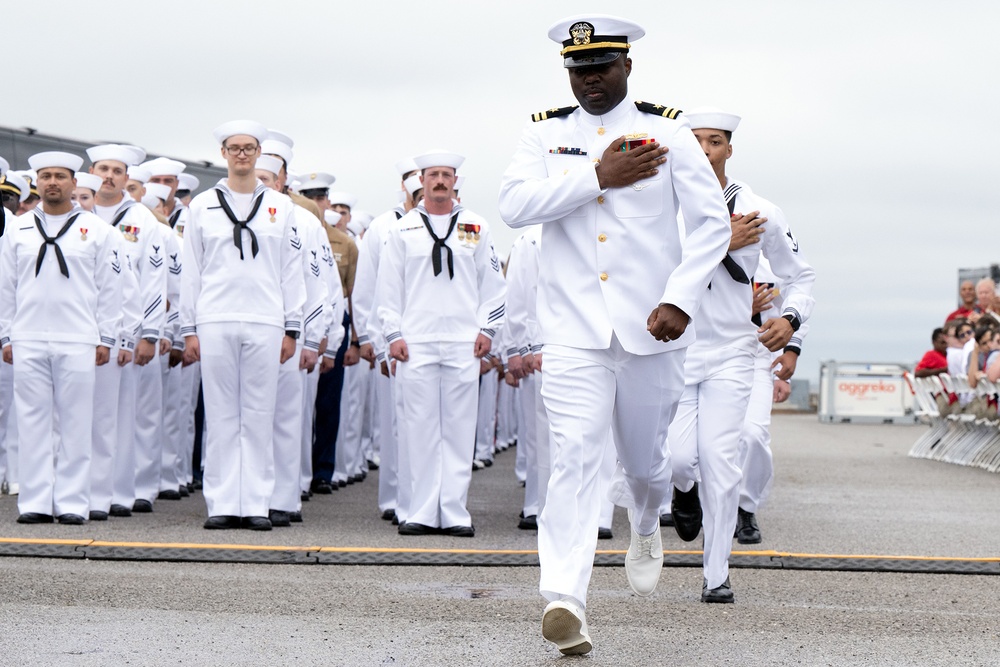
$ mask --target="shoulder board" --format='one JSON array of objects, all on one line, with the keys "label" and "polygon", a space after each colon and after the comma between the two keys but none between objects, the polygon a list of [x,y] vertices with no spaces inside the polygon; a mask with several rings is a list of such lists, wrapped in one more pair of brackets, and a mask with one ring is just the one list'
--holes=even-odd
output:
[{"label": "shoulder board", "polygon": [[657,115],[671,119],[676,119],[682,112],[681,110],[671,107],[666,107],[662,105],[639,101],[636,101],[635,104],[638,110],[642,112]]},{"label": "shoulder board", "polygon": [[570,114],[579,107],[576,105],[559,108],[552,108],[538,113],[532,114],[532,121],[537,122]]}]

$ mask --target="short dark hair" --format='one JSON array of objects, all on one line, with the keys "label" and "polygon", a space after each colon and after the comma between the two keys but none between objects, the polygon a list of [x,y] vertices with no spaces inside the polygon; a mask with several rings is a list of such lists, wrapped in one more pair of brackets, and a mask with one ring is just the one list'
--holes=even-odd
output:
[{"label": "short dark hair", "polygon": [[944,329],[940,327],[939,328],[935,328],[932,333],[932,342],[938,338],[939,336],[943,336],[944,334]]}]

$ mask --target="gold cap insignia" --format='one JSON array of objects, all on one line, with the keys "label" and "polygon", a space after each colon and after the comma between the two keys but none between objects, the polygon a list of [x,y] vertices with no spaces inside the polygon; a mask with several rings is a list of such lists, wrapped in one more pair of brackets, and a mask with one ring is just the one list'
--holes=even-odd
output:
[{"label": "gold cap insignia", "polygon": [[577,46],[590,44],[591,38],[594,31],[594,27],[592,24],[585,22],[579,22],[570,26],[569,33],[573,40],[573,44]]}]

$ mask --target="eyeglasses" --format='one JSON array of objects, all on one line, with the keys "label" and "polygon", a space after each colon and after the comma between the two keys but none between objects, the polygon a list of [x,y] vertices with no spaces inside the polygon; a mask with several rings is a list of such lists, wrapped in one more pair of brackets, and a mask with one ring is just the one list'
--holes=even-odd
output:
[{"label": "eyeglasses", "polygon": [[973,330],[963,330],[965,331],[960,331],[957,336],[960,338],[962,338],[970,336],[973,334]]},{"label": "eyeglasses", "polygon": [[249,156],[256,153],[259,148],[259,145],[249,146],[234,146],[226,145],[225,149],[229,155],[236,156],[242,153]]}]

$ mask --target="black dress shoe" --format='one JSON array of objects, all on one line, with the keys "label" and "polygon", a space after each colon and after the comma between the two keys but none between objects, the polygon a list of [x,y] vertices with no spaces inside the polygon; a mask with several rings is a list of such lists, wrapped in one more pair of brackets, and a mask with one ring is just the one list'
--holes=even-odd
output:
[{"label": "black dress shoe", "polygon": [[710,590],[707,589],[707,581],[703,580],[703,588],[701,596],[701,601],[705,603],[734,603],[734,595],[731,589],[729,577],[728,576],[724,583],[718,587]]},{"label": "black dress shoe", "polygon": [[483,463],[486,468],[490,468],[493,464],[493,460],[491,459],[483,459]]},{"label": "black dress shoe", "polygon": [[186,483],[185,487],[189,493],[189,494],[194,492],[195,490],[193,483]]},{"label": "black dress shoe", "polygon": [[335,486],[341,488],[346,487],[347,485],[347,481],[343,479],[337,481],[334,485]]},{"label": "black dress shoe", "polygon": [[289,512],[289,521],[292,523],[303,523],[302,513],[299,511]]},{"label": "black dress shoe", "polygon": [[288,512],[276,510],[270,510],[268,518],[273,527],[287,527],[291,525],[290,517]]},{"label": "black dress shoe", "polygon": [[316,494],[325,495],[332,494],[333,490],[330,481],[320,480],[314,480],[311,485],[311,492]]},{"label": "black dress shoe", "polygon": [[383,511],[381,515],[381,519],[386,521],[390,521],[394,519],[396,515],[394,509],[388,509]]},{"label": "black dress shoe", "polygon": [[673,517],[671,513],[667,512],[667,513],[660,514],[659,521],[659,525],[662,527],[674,527],[674,521]]},{"label": "black dress shoe", "polygon": [[257,531],[270,531],[272,528],[272,523],[267,517],[259,516],[251,516],[249,517],[242,517],[241,522],[241,526],[246,529]]},{"label": "black dress shoe", "polygon": [[537,521],[537,515],[530,515],[520,519],[518,524],[518,528],[522,530],[537,530],[538,526]]},{"label": "black dress shoe", "polygon": [[181,498],[185,498],[190,496],[190,492],[187,487],[186,485],[181,485],[178,490],[179,493]]},{"label": "black dress shoe", "polygon": [[356,481],[360,481],[357,477],[357,476],[352,475],[347,478],[345,484],[348,485],[353,485]]},{"label": "black dress shoe", "polygon": [[754,513],[744,511],[741,507],[738,510],[738,517],[735,535],[739,544],[758,544],[763,540]]},{"label": "black dress shoe", "polygon": [[240,517],[221,515],[219,516],[212,516],[204,523],[204,528],[212,530],[235,529],[240,528]]},{"label": "black dress shoe", "polygon": [[393,517],[391,521],[391,524],[395,526],[399,526],[400,522],[398,517],[399,516],[394,513]]},{"label": "black dress shoe", "polygon": [[66,525],[83,525],[85,521],[82,516],[75,514],[68,513],[66,514],[59,515],[57,519],[59,524]]},{"label": "black dress shoe", "polygon": [[89,521],[107,521],[109,516],[108,512],[97,510],[91,510],[89,513]]},{"label": "black dress shoe", "polygon": [[300,496],[300,500],[303,502],[307,502],[310,501],[310,493],[306,491],[303,491]]},{"label": "black dress shoe", "polygon": [[613,533],[611,528],[602,528],[598,527],[598,540],[604,540],[613,539]]},{"label": "black dress shoe", "polygon": [[690,542],[696,539],[701,530],[703,516],[698,493],[698,485],[696,482],[690,491],[685,493],[674,487],[671,505],[671,514],[673,518],[675,531],[683,541]]},{"label": "black dress shoe", "polygon": [[139,513],[151,513],[153,510],[153,506],[151,501],[143,499],[137,499],[133,505],[132,512]]},{"label": "black dress shoe", "polygon": [[379,464],[371,460],[368,460],[367,463],[368,469],[372,471],[380,469],[379,468]]},{"label": "black dress shoe", "polygon": [[19,515],[16,521],[21,524],[50,524],[54,522],[53,516],[46,514],[31,512],[23,513]]},{"label": "black dress shoe", "polygon": [[181,500],[181,495],[178,490],[170,489],[159,491],[157,499],[164,500]]},{"label": "black dress shoe", "polygon": [[457,537],[470,538],[475,537],[475,530],[473,526],[452,526],[441,530],[441,534]]},{"label": "black dress shoe", "polygon": [[201,478],[197,478],[193,480],[190,486],[192,491],[199,490],[203,490],[203,482]]},{"label": "black dress shoe", "polygon": [[129,508],[119,504],[112,504],[109,511],[110,516],[117,517],[131,517],[133,512]]},{"label": "black dress shoe", "polygon": [[431,535],[439,533],[439,528],[432,527],[417,523],[410,522],[406,522],[399,525],[398,534],[403,535],[415,536],[424,535]]}]

